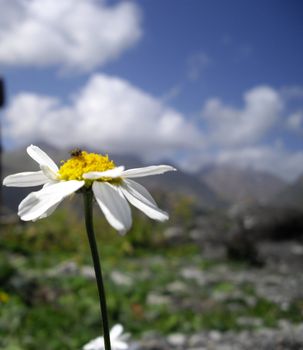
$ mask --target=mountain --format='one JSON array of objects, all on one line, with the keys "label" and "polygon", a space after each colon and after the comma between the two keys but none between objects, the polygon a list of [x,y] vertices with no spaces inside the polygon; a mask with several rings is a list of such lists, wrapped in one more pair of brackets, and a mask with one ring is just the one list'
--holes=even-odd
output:
[{"label": "mountain", "polygon": [[291,207],[301,209],[303,209],[303,173],[295,182],[291,184],[274,196],[272,200],[272,204],[281,207]]},{"label": "mountain", "polygon": [[215,192],[218,196],[224,200],[234,204],[266,204],[277,194],[287,187],[287,183],[273,175],[268,173],[247,168],[245,169],[240,168],[230,165],[211,165],[200,170],[198,174],[199,179],[208,185],[209,188]]},{"label": "mountain", "polygon": [[209,208],[221,207],[225,205],[225,201],[219,199],[217,195],[202,181],[193,174],[186,173],[180,170],[161,176],[155,176],[139,179],[141,183],[150,189],[159,190],[168,193],[175,193],[191,197],[197,200],[198,203],[204,207],[211,207]]}]

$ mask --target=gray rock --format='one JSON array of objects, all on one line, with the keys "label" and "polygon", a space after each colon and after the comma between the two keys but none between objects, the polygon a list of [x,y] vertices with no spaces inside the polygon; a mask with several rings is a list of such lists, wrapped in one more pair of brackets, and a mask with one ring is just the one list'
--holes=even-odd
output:
[{"label": "gray rock", "polygon": [[180,226],[170,226],[172,227],[168,227],[163,233],[164,238],[168,240],[172,240],[177,239],[184,236],[184,232],[182,227]]},{"label": "gray rock", "polygon": [[48,271],[48,275],[52,277],[63,276],[70,276],[77,275],[79,272],[79,268],[77,264],[73,261],[68,261],[60,264]]},{"label": "gray rock", "polygon": [[186,336],[184,334],[180,333],[174,333],[176,334],[172,334],[167,337],[167,340],[169,344],[175,347],[179,347],[185,345],[186,341]]},{"label": "gray rock", "polygon": [[84,266],[82,267],[81,268],[80,273],[81,275],[89,280],[95,280],[95,272],[93,267],[91,266]]},{"label": "gray rock", "polygon": [[151,305],[167,305],[171,304],[171,300],[170,297],[159,294],[153,293],[155,292],[150,292],[147,297],[147,303]]},{"label": "gray rock", "polygon": [[115,284],[123,286],[132,286],[133,284],[133,279],[129,276],[124,273],[120,272],[116,270],[115,270],[111,272],[110,277]]},{"label": "gray rock", "polygon": [[183,278],[186,279],[190,279],[194,280],[201,285],[204,285],[206,281],[205,278],[204,274],[201,270],[194,266],[190,266],[192,267],[186,267],[182,269],[181,269],[180,273]]},{"label": "gray rock", "polygon": [[180,333],[171,334],[165,338],[151,332],[148,338],[143,338],[139,343],[139,349],[150,350],[231,350],[299,350],[303,349],[303,323],[295,326],[287,321],[282,321],[278,329],[261,329],[253,331],[245,331],[237,332],[231,331],[223,333],[218,331],[205,331],[191,335],[187,335]]},{"label": "gray rock", "polygon": [[241,326],[250,327],[259,327],[263,325],[263,323],[262,319],[258,318],[250,317],[239,317],[237,320],[237,324]]},{"label": "gray rock", "polygon": [[180,281],[174,281],[166,286],[166,290],[174,294],[175,293],[179,293],[186,292],[188,290],[188,286],[184,283]]}]

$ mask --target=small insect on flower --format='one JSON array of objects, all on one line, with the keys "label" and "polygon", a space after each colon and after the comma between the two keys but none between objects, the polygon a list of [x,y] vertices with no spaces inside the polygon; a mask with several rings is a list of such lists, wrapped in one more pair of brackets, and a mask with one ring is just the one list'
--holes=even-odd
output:
[{"label": "small insect on flower", "polygon": [[70,151],[71,156],[74,157],[78,157],[82,155],[82,150],[79,148],[75,148],[74,150]]},{"label": "small insect on flower", "polygon": [[132,221],[131,212],[128,202],[143,212],[149,217],[155,220],[164,221],[168,219],[168,214],[159,208],[149,192],[141,185],[131,178],[136,178],[166,173],[165,172],[177,170],[170,165],[159,165],[125,170],[123,166],[118,166],[106,155],[91,153],[77,149],[71,151],[71,158],[64,162],[59,168],[51,158],[37,146],[32,145],[27,148],[28,155],[39,164],[40,170],[32,172],[25,172],[7,176],[3,181],[3,185],[17,187],[27,187],[43,185],[42,189],[30,193],[26,198],[22,200],[18,208],[18,214],[23,221],[33,221],[44,218],[50,215],[66,197],[84,188],[88,191],[92,191],[99,206],[110,225],[123,234],[131,227]]}]

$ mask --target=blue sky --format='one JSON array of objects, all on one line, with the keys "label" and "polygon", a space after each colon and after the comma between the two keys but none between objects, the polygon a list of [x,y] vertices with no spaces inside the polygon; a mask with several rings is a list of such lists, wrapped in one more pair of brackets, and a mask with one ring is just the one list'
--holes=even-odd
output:
[{"label": "blue sky", "polygon": [[302,1],[272,0],[265,1],[231,0],[227,1],[209,0],[142,0],[138,1],[64,0],[60,1],[42,0],[0,0],[2,11],[0,15],[0,69],[7,82],[9,103],[3,114],[4,144],[6,148],[20,147],[41,139],[58,146],[69,147],[80,144],[110,152],[134,153],[149,161],[157,161],[167,157],[185,169],[194,170],[208,163],[233,163],[239,166],[269,171],[292,181],[303,172],[303,39]]}]

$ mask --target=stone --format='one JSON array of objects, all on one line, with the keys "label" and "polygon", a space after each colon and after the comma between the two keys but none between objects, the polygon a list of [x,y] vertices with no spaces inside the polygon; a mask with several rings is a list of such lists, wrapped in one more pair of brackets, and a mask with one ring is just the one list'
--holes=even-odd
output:
[{"label": "stone", "polygon": [[81,275],[89,280],[95,280],[95,272],[93,267],[91,266],[83,266],[80,271]]},{"label": "stone", "polygon": [[147,303],[151,305],[167,305],[171,304],[171,300],[170,297],[159,294],[157,294],[153,292],[152,292],[148,294],[147,299]]},{"label": "stone", "polygon": [[48,275],[53,277],[54,276],[70,276],[77,275],[79,272],[79,268],[77,264],[73,261],[68,261],[60,264],[48,271]]},{"label": "stone", "polygon": [[123,286],[128,286],[128,287],[133,285],[133,281],[132,278],[127,275],[116,270],[115,270],[111,272],[110,276],[113,282],[118,285]]},{"label": "stone", "polygon": [[174,333],[176,334],[172,334],[167,337],[167,340],[169,344],[174,346],[175,347],[179,347],[184,345],[186,341],[186,336],[184,334],[180,333]]},{"label": "stone", "polygon": [[182,269],[180,273],[183,278],[188,279],[196,280],[200,285],[204,285],[206,281],[203,272],[199,269],[193,266],[191,267],[186,267]]},{"label": "stone", "polygon": [[174,294],[175,293],[179,293],[186,292],[188,288],[188,286],[184,283],[180,281],[175,281],[167,285],[166,290]]},{"label": "stone", "polygon": [[263,322],[262,319],[258,318],[250,317],[246,317],[242,316],[237,319],[237,324],[241,326],[248,327],[258,327],[262,326]]},{"label": "stone", "polygon": [[184,236],[183,228],[179,226],[170,226],[172,227],[168,227],[163,233],[164,238],[168,240],[173,240],[178,238]]}]

